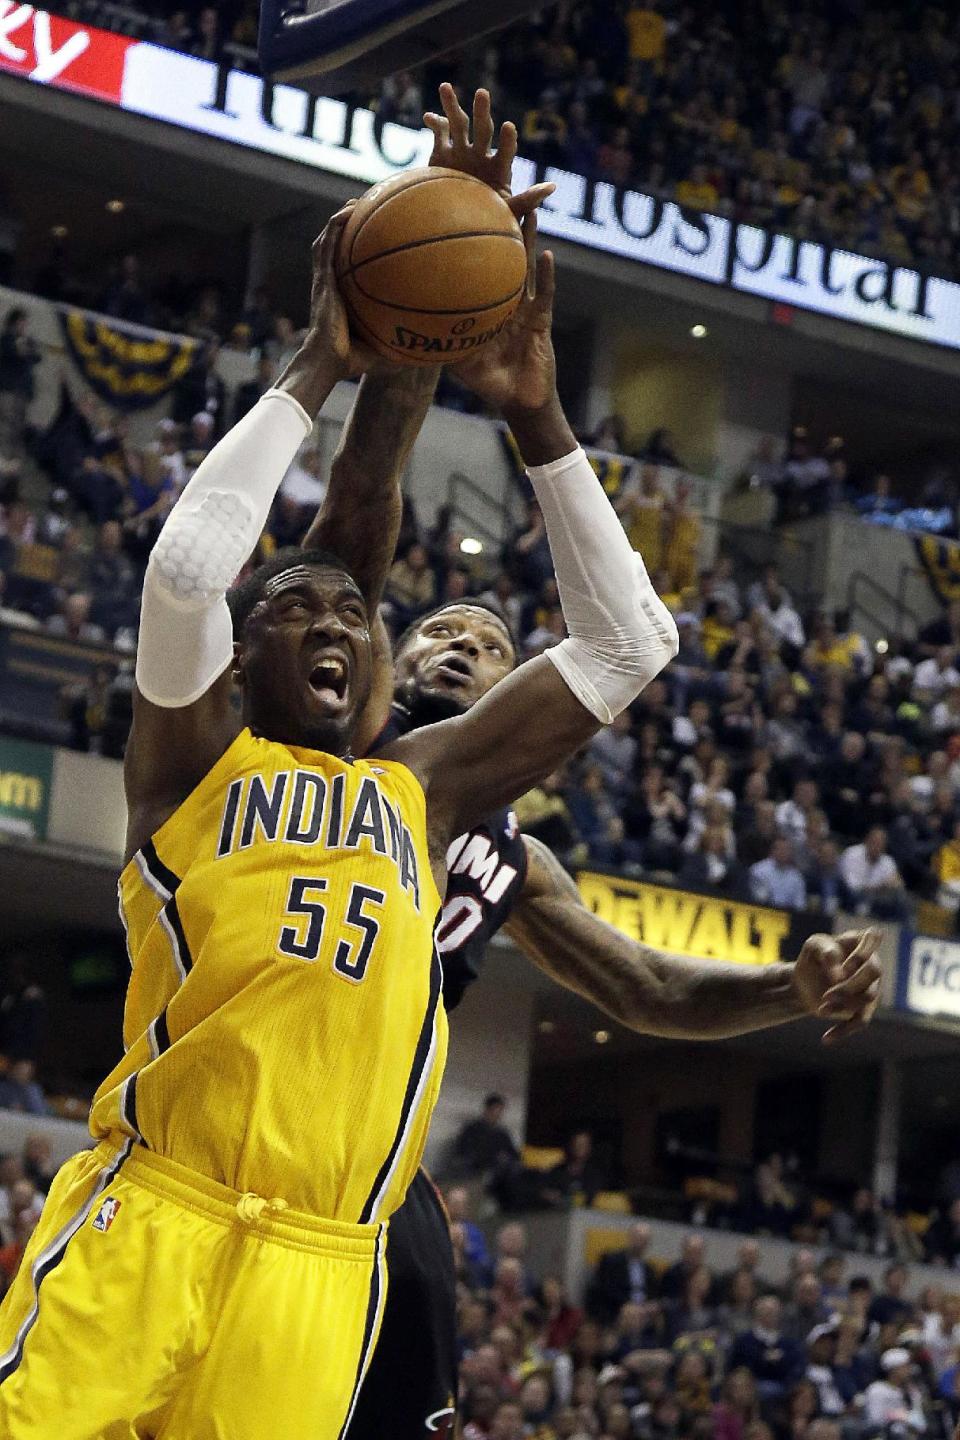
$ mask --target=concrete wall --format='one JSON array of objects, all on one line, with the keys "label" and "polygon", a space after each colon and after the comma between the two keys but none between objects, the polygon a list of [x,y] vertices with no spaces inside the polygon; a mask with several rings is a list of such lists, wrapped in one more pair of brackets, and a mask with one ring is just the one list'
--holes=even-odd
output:
[{"label": "concrete wall", "polygon": [[[535,996],[525,976],[526,966],[512,949],[498,945],[490,949],[484,968],[485,983],[472,987],[450,1019],[450,1046],[446,1073],[431,1128],[426,1158],[429,1167],[441,1170],[451,1142],[466,1121],[477,1118],[483,1096],[493,1090],[503,1094],[507,1102],[504,1121],[519,1147],[526,1136],[529,1071],[532,1051],[531,1034]],[[491,1009],[491,996],[496,996],[495,1009]]]},{"label": "concrete wall", "polygon": [[[526,1217],[529,1264],[535,1274],[553,1273],[561,1276],[577,1304],[582,1301],[590,1270],[587,1258],[600,1248],[612,1248],[625,1243],[626,1234],[637,1217],[623,1217],[590,1210],[576,1210],[560,1215],[534,1215]],[[695,1229],[705,1238],[705,1263],[717,1274],[735,1269],[737,1248],[746,1236],[652,1219],[648,1221],[652,1232],[651,1257],[670,1263],[678,1259],[683,1239]],[[791,1257],[800,1248],[787,1241],[764,1239],[761,1273],[772,1284],[781,1284],[788,1276]],[[910,1265],[909,1294],[916,1295],[928,1284],[944,1289],[949,1272],[925,1265]],[[879,1287],[887,1261],[852,1253],[847,1258],[846,1277],[865,1273]],[[960,1275],[945,1287],[960,1292]],[[818,1256],[825,1252],[815,1249]]]}]

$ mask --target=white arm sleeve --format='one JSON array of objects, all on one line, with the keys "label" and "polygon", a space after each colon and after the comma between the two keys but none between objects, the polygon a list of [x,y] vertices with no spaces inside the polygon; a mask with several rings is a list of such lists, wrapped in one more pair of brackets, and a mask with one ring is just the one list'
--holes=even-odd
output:
[{"label": "white arm sleeve", "polygon": [[257,544],[279,484],[313,425],[304,408],[286,392],[271,390],[221,439],[195,472],[170,514],[151,553],[144,582],[135,677],[142,696],[160,707],[179,708],[195,702],[229,665],[233,652],[232,623],[224,595]]},{"label": "white arm sleeve", "polygon": [[678,631],[672,616],[652,587],[641,556],[632,550],[618,518],[581,448],[547,465],[527,469],[544,517],[569,638],[544,652],[582,704],[604,725],[625,709],[678,652]]}]

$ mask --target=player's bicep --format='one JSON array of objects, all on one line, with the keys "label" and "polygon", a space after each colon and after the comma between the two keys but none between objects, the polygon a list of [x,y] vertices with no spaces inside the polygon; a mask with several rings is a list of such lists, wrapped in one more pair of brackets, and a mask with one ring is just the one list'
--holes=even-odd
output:
[{"label": "player's bicep", "polygon": [[135,687],[133,701],[133,721],[124,757],[124,784],[128,810],[126,859],[138,849],[191,792],[230,745],[241,728],[240,718],[232,703],[232,676],[229,667],[191,704],[175,708],[154,704]]}]

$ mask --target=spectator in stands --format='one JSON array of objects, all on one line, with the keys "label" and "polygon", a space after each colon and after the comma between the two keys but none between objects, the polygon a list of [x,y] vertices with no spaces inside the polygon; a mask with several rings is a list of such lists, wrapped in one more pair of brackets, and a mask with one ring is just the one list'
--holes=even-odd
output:
[{"label": "spectator in stands", "polygon": [[901,1322],[913,1314],[913,1306],[905,1297],[909,1276],[907,1268],[900,1264],[891,1264],[885,1269],[883,1290],[872,1299],[867,1314],[868,1323],[884,1326],[892,1322]]},{"label": "spectator in stands", "polygon": [[132,562],[123,550],[124,532],[118,520],[108,520],[99,528],[95,550],[90,563],[89,582],[94,599],[90,616],[108,635],[113,636],[122,626],[135,624],[138,607],[138,577]]},{"label": "spectator in stands", "polygon": [[557,110],[557,92],[552,89],[545,89],[540,95],[536,106],[527,111],[524,117],[521,130],[524,153],[542,165],[560,164],[567,131],[566,123]]},{"label": "spectator in stands", "polygon": [[110,282],[102,295],[98,308],[108,315],[127,322],[143,325],[150,323],[150,300],[142,280],[139,260],[136,255],[129,253],[123,256]]},{"label": "spectator in stands", "polygon": [[721,1388],[719,1402],[713,1409],[713,1440],[743,1440],[745,1429],[750,1423],[759,1420],[760,1410],[756,1381],[752,1372],[745,1365],[728,1371]]},{"label": "spectator in stands", "polygon": [[602,1170],[593,1156],[593,1137],[588,1130],[576,1130],[566,1144],[564,1160],[549,1171],[547,1177],[547,1193],[556,1194],[558,1204],[590,1206],[604,1182]]},{"label": "spectator in stands", "polygon": [[664,427],[659,427],[652,432],[640,451],[640,458],[650,463],[665,465],[669,467],[679,468],[683,465],[676,453],[674,446],[674,439],[670,430]]},{"label": "spectator in stands", "polygon": [[754,1307],[754,1319],[751,1329],[737,1337],[730,1351],[728,1366],[730,1370],[743,1366],[754,1376],[761,1401],[775,1401],[783,1398],[788,1388],[799,1378],[804,1366],[803,1350],[783,1332],[781,1303],[776,1296],[766,1295],[757,1300]]},{"label": "spectator in stands", "polygon": [[385,593],[388,599],[397,606],[401,617],[401,625],[408,623],[418,614],[428,609],[436,602],[436,585],[435,572],[431,567],[426,549],[419,541],[415,541],[401,558],[396,560],[390,570]]},{"label": "spectator in stands", "polygon": [[217,9],[212,6],[206,6],[200,9],[197,21],[197,32],[190,47],[191,53],[200,58],[216,63],[219,59],[222,46],[222,38],[220,28],[220,22]]},{"label": "spectator in stands", "polygon": [[7,956],[4,981],[0,995],[0,1054],[10,1062],[22,1059],[36,1061],[46,1032],[47,1004],[44,992],[31,976],[31,962],[26,952],[16,950]]},{"label": "spectator in stands", "polygon": [[510,1133],[502,1123],[506,1103],[503,1095],[492,1093],[485,1098],[482,1116],[465,1124],[456,1139],[453,1151],[453,1161],[458,1173],[467,1178],[484,1176],[502,1167],[504,1163],[518,1161],[519,1155]]},{"label": "spectator in stands", "polygon": [[257,402],[272,386],[276,377],[276,373],[272,359],[266,355],[261,355],[257,363],[256,376],[238,386],[234,396],[232,416],[232,423],[236,424],[242,417],[250,411]]},{"label": "spectator in stands", "polygon": [[419,129],[421,125],[424,111],[423,94],[421,87],[409,70],[402,70],[384,80],[381,92],[380,116],[383,120]]},{"label": "spectator in stands", "polygon": [[772,844],[768,858],[753,865],[749,872],[751,897],[758,903],[786,909],[805,909],[807,899],[806,884],[802,873],[795,862],[792,842],[785,836],[779,836]]},{"label": "spectator in stands", "polygon": [[713,1287],[711,1272],[706,1265],[701,1265],[687,1275],[679,1299],[665,1302],[664,1313],[666,1328],[666,1339],[672,1345],[682,1338],[694,1337],[701,1340],[714,1339],[716,1335],[718,1319],[716,1307],[709,1302]]},{"label": "spectator in stands", "polygon": [[804,873],[808,907],[818,909],[828,916],[835,916],[840,910],[851,910],[853,903],[840,867],[840,852],[836,841],[831,838],[817,840],[811,852],[809,862]]},{"label": "spectator in stands", "polygon": [[693,889],[720,893],[731,898],[741,898],[746,887],[742,868],[732,850],[732,833],[727,826],[720,824],[707,824],[700,834],[696,850],[685,859],[679,873],[679,883]]},{"label": "spectator in stands", "polygon": [[523,831],[540,840],[564,860],[576,855],[582,860],[586,849],[579,840],[570,811],[563,794],[563,774],[555,772],[519,799],[514,808]]},{"label": "spectator in stands", "polygon": [[29,332],[29,322],[27,310],[14,306],[7,312],[0,330],[0,456],[8,456],[17,452],[22,444],[28,408],[33,397],[35,385],[34,372],[41,359],[40,348]]},{"label": "spectator in stands", "polygon": [[654,1288],[652,1272],[647,1257],[651,1240],[650,1226],[645,1222],[639,1220],[630,1227],[626,1249],[609,1251],[600,1258],[587,1289],[587,1309],[591,1316],[603,1323],[611,1323],[620,1313],[623,1306],[629,1303],[640,1306],[652,1297]]},{"label": "spectator in stands", "polygon": [[830,1319],[831,1309],[823,1299],[820,1281],[816,1274],[808,1272],[799,1276],[793,1284],[791,1298],[783,1312],[783,1328],[793,1339],[805,1345],[812,1331],[823,1325]]},{"label": "spectator in stands", "polygon": [[90,620],[93,598],[89,592],[76,592],[65,594],[58,612],[49,619],[46,626],[47,632],[80,643],[95,644],[106,644],[107,637],[103,628]]},{"label": "spectator in stands", "polygon": [[0,1079],[0,1109],[12,1110],[35,1115],[45,1115],[50,1112],[41,1087],[37,1082],[34,1062],[29,1059],[18,1059],[11,1064],[9,1069]]},{"label": "spectator in stands", "polygon": [[580,844],[585,847],[588,857],[600,865],[625,867],[639,865],[642,860],[642,845],[627,836],[622,817],[618,813],[613,799],[604,784],[603,773],[598,765],[587,765],[582,770],[577,780],[567,785],[565,796],[568,809]]},{"label": "spectator in stands", "polygon": [[948,647],[941,647],[933,655],[919,663],[914,671],[913,682],[913,697],[925,704],[929,704],[941,701],[946,693],[960,685],[960,675],[955,664],[956,652]]},{"label": "spectator in stands", "polygon": [[900,919],[905,913],[905,900],[903,882],[894,860],[887,852],[887,835],[882,826],[874,826],[869,830],[863,843],[849,846],[840,857],[840,869],[854,904],[856,913],[883,919]]},{"label": "spectator in stands", "polygon": [[27,1136],[24,1146],[23,1161],[25,1178],[30,1181],[37,1191],[46,1194],[49,1189],[57,1168],[52,1159],[52,1149],[49,1137],[43,1132],[35,1132]]},{"label": "spectator in stands", "polygon": [[[193,421],[199,412],[206,413],[213,421],[210,434],[207,438],[207,449],[223,434],[226,423],[226,391],[224,382],[218,372],[220,348],[214,340],[199,347],[193,364],[174,391],[173,419],[182,424]],[[197,460],[192,468],[196,468]]]},{"label": "spectator in stands", "polygon": [[683,1238],[679,1259],[665,1270],[662,1276],[660,1286],[660,1296],[665,1300],[679,1300],[684,1295],[687,1282],[694,1273],[702,1268],[705,1262],[705,1244],[703,1236],[698,1233],[690,1233]]},{"label": "spectator in stands", "polygon": [[634,772],[637,756],[637,742],[633,734],[633,722],[629,712],[625,711],[616,716],[610,725],[600,730],[589,746],[589,753],[600,769],[604,784],[613,795],[624,795],[628,789]]},{"label": "spectator in stands", "polygon": [[880,1360],[881,1377],[867,1387],[864,1398],[864,1418],[867,1426],[898,1436],[914,1436],[924,1434],[928,1425],[924,1412],[922,1393],[913,1378],[914,1369],[911,1354],[906,1348],[897,1346],[885,1351]]},{"label": "spectator in stands", "polygon": [[526,590],[536,592],[540,590],[545,580],[553,576],[553,567],[542,512],[534,499],[528,502],[526,522],[515,531],[508,547],[507,553],[513,564],[518,581]]},{"label": "spectator in stands", "polygon": [[661,484],[659,467],[648,463],[634,468],[617,499],[615,508],[623,523],[632,547],[640,553],[650,574],[656,573],[661,567],[668,497]]},{"label": "spectator in stands", "polygon": [[955,1268],[960,1257],[960,1197],[951,1202],[945,1214],[940,1215],[930,1226],[924,1238],[924,1242],[927,1258],[932,1262]]}]

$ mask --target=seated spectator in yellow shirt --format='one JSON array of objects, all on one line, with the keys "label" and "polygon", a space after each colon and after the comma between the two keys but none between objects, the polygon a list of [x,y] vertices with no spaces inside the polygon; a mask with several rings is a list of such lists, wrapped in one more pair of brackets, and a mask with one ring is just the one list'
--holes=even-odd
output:
[{"label": "seated spectator in yellow shirt", "polygon": [[727,602],[718,601],[710,603],[701,628],[701,640],[702,646],[709,660],[714,661],[719,651],[736,639],[735,620],[731,608]]},{"label": "seated spectator in yellow shirt", "polygon": [[813,639],[804,652],[803,659],[806,667],[816,670],[834,669],[846,673],[853,670],[859,646],[858,638],[853,635],[839,635],[832,621],[827,617],[822,616],[817,620]]},{"label": "seated spectator in yellow shirt", "polygon": [[414,613],[428,608],[436,602],[436,588],[434,572],[430,566],[427,552],[424,546],[418,542],[410,546],[405,557],[396,560],[390,570],[385,589],[386,597],[405,611]]},{"label": "seated spectator in yellow shirt", "polygon": [[932,862],[933,871],[940,884],[937,899],[939,904],[945,908],[955,911],[960,907],[960,820],[954,824],[953,836],[935,852]]},{"label": "seated spectator in yellow shirt", "polygon": [[707,211],[716,209],[719,199],[719,191],[709,178],[706,168],[703,164],[695,164],[687,178],[676,185],[676,199],[678,204],[694,209]]},{"label": "seated spectator in yellow shirt", "polygon": [[657,64],[663,59],[666,42],[666,22],[657,9],[658,0],[646,0],[646,3],[631,5],[625,17],[628,40],[628,51],[631,59]]},{"label": "seated spectator in yellow shirt", "polygon": [[537,150],[543,154],[562,145],[566,137],[566,123],[556,108],[556,97],[553,91],[544,91],[541,95],[537,106],[525,113],[522,131],[522,137],[528,148]]}]

